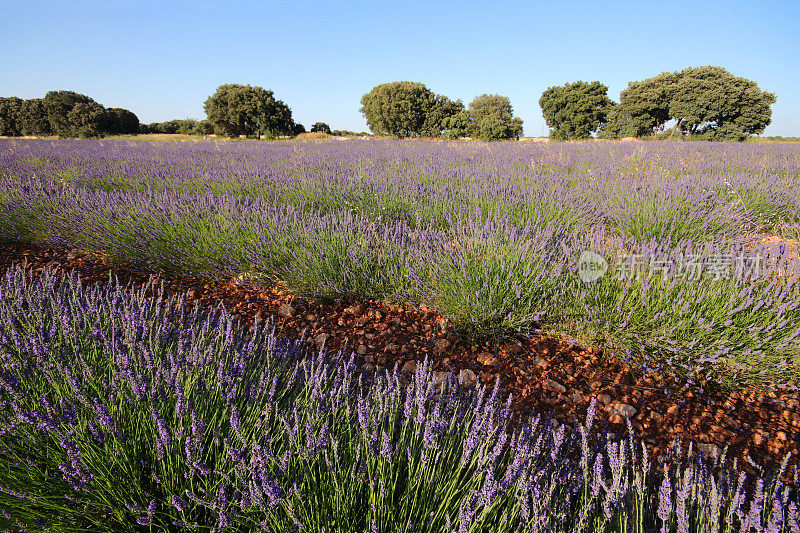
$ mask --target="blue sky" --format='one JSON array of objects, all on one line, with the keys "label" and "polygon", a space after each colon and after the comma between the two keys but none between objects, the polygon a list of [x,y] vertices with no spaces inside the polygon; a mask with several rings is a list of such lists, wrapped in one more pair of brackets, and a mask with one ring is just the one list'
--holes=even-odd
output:
[{"label": "blue sky", "polygon": [[729,1],[550,2],[419,2],[268,0],[257,1],[153,0],[38,2],[2,1],[0,24],[0,96],[41,97],[50,89],[68,89],[87,94],[106,106],[131,108],[143,123],[188,117],[204,118],[203,102],[221,83],[247,83],[271,89],[293,110],[294,119],[308,126],[321,120],[335,129],[366,130],[366,124],[358,110],[360,97],[378,83],[402,80],[421,81],[434,91],[467,102],[482,92],[508,95],[529,136],[547,134],[537,100],[548,86],[580,80],[599,80],[609,86],[609,96],[616,101],[627,82],[690,66],[720,65],[778,95],[767,135],[800,136],[800,1]]}]

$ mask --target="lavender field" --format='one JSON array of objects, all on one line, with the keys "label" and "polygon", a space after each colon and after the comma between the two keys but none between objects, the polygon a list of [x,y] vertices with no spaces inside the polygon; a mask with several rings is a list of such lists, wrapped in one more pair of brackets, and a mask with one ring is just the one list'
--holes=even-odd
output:
[{"label": "lavender field", "polygon": [[[241,143],[155,143],[111,141],[0,140],[1,240],[101,251],[116,259],[170,275],[245,276],[283,281],[300,294],[326,298],[375,298],[431,306],[452,319],[465,336],[536,330],[553,331],[602,347],[645,368],[664,370],[693,379],[709,379],[732,387],[753,383],[797,384],[800,355],[800,291],[796,243],[800,233],[800,149],[791,144],[653,143],[500,144],[372,141]],[[587,256],[595,262],[600,279],[586,280]]]},{"label": "lavender field", "polygon": [[[253,284],[281,281],[309,298],[374,298],[436,308],[466,337],[544,331],[579,339],[646,368],[735,388],[755,384],[796,387],[800,360],[800,286],[796,243],[800,232],[800,150],[792,145],[677,143],[492,144],[371,141],[238,143],[155,143],[112,141],[0,140],[0,243],[102,251],[109,259],[170,276],[247,277]],[[797,491],[785,469],[744,471],[729,460],[676,451],[651,462],[644,444],[632,435],[622,439],[593,426],[595,400],[585,418],[566,427],[536,413],[512,426],[510,401],[499,388],[462,387],[457,380],[437,381],[426,362],[408,383],[398,370],[366,374],[349,352],[313,352],[258,324],[247,328],[223,310],[204,312],[150,285],[84,286],[75,274],[62,278],[47,270],[33,279],[14,266],[0,283],[0,454],[0,527],[28,531],[478,531],[797,532]]]}]

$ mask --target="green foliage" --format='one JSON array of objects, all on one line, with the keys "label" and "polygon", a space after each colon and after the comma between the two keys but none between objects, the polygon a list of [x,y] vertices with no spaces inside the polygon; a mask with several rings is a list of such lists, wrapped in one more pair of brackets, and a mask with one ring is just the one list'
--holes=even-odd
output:
[{"label": "green foliage", "polygon": [[321,122],[316,122],[311,126],[310,132],[314,133],[315,132],[319,132],[328,134],[332,133],[330,126],[328,124]]},{"label": "green foliage", "polygon": [[172,120],[159,123],[157,122],[145,125],[140,130],[141,133],[164,134],[176,134],[180,128],[180,120]]},{"label": "green foliage", "polygon": [[442,126],[442,136],[447,138],[456,139],[467,135],[471,122],[471,118],[469,112],[463,109],[456,114],[443,119]]},{"label": "green foliage", "polygon": [[371,134],[368,132],[357,132],[349,130],[333,130],[331,134],[334,136],[345,137],[361,137],[368,136]]},{"label": "green foliage", "polygon": [[49,91],[45,97],[23,100],[15,97],[7,98],[0,98],[0,134],[9,136],[30,135],[36,136],[57,134],[62,137],[96,137],[106,134],[136,134],[140,129],[138,117],[129,110],[118,108],[107,109],[89,97],[72,91]]},{"label": "green foliage", "polygon": [[485,94],[475,98],[466,111],[461,100],[452,100],[445,96],[434,94],[424,84],[404,81],[388,83],[376,86],[371,92],[363,96],[361,109],[372,132],[384,135],[394,135],[401,138],[422,136],[456,138],[469,135],[486,141],[518,138],[522,132],[522,120],[513,116],[513,109],[507,97]]},{"label": "green foliage", "polygon": [[114,134],[137,134],[139,130],[139,119],[134,113],[126,109],[118,108],[111,108],[106,110],[107,116],[107,132]]},{"label": "green foliage", "polygon": [[199,121],[191,118],[185,119],[176,119],[159,123],[139,124],[139,133],[148,134],[170,134],[193,135],[208,135],[214,133],[214,126],[210,121],[206,120]]},{"label": "green foliage", "polygon": [[30,135],[39,136],[52,134],[52,129],[47,114],[43,99],[39,98],[23,100],[19,115],[19,124],[22,135]]},{"label": "green foliage", "polygon": [[475,98],[469,105],[470,123],[468,130],[471,136],[487,141],[507,139],[516,139],[521,136],[523,121],[518,117],[513,117],[513,109],[507,96],[483,94]]},{"label": "green foliage", "polygon": [[250,136],[256,134],[269,136],[287,135],[292,134],[295,126],[290,109],[284,102],[275,99],[273,91],[256,86],[233,84],[223,84],[218,87],[216,92],[205,101],[204,108],[209,121],[213,123],[217,133],[233,137],[244,135]]},{"label": "green foliage", "polygon": [[712,66],[684,69],[675,87],[675,93],[670,104],[670,114],[677,122],[676,128],[693,135],[699,134],[715,140],[744,140],[747,135],[762,133],[771,120],[771,106],[776,100],[775,95],[759,89],[755,82],[740,77],[736,77],[723,68]]},{"label": "green foliage", "polygon": [[298,135],[306,132],[305,126],[302,124],[298,123],[293,126],[292,130],[292,134],[294,135]]},{"label": "green foliage", "polygon": [[612,103],[607,113],[606,121],[603,123],[598,131],[598,138],[605,139],[615,139],[639,136],[640,131],[637,128],[637,121],[621,107]]},{"label": "green foliage", "polygon": [[674,90],[674,85],[677,80],[677,73],[669,73],[665,72],[642,81],[629,82],[628,87],[620,93],[619,116],[629,117],[626,126],[629,132],[633,132],[637,136],[643,136],[647,134],[653,134],[662,129],[664,124],[670,120],[669,106]]},{"label": "green foliage", "polygon": [[375,87],[368,93],[362,96],[361,102],[362,106],[360,110],[364,116],[370,129],[373,133],[385,135],[394,135],[400,137],[414,137],[422,135],[430,123],[426,124],[428,114],[436,105],[437,96],[422,83],[406,81],[400,81],[381,84]]},{"label": "green foliage", "polygon": [[421,132],[423,136],[437,137],[442,136],[443,131],[448,130],[449,121],[460,113],[464,111],[464,106],[461,100],[454,101],[443,95],[435,95],[433,102],[426,115],[426,119]]},{"label": "green foliage", "polygon": [[[74,124],[69,115],[77,104],[97,104],[94,100],[88,96],[71,91],[63,90],[58,91],[49,91],[45,96],[43,100],[52,132],[61,137],[74,137],[79,135],[78,129],[82,126]],[[88,108],[84,107],[82,111],[74,115],[73,118],[78,118],[82,124],[87,118],[86,113],[90,112]]]},{"label": "green foliage", "polygon": [[74,105],[67,115],[67,118],[70,125],[71,136],[84,137],[98,137],[107,130],[108,116],[103,106],[95,102],[86,103],[80,102]]},{"label": "green foliage", "polygon": [[556,140],[583,139],[590,138],[606,121],[613,102],[607,96],[608,87],[597,81],[589,82],[579,81],[574,83],[550,87],[544,91],[539,101],[546,123],[551,129],[550,137]]},{"label": "green foliage", "polygon": [[17,97],[0,97],[0,135],[7,136],[16,136],[20,135],[19,115],[22,106],[23,100]]},{"label": "green foliage", "polygon": [[665,73],[639,82],[631,82],[626,90],[622,91],[618,114],[615,118],[621,122],[608,129],[608,136],[617,131],[642,136],[663,131],[665,124],[671,120],[676,121],[670,133],[711,140],[745,140],[749,135],[762,133],[771,120],[771,106],[776,100],[775,94],[760,90],[755,82],[733,75],[724,68],[716,66],[688,67],[680,72]]}]

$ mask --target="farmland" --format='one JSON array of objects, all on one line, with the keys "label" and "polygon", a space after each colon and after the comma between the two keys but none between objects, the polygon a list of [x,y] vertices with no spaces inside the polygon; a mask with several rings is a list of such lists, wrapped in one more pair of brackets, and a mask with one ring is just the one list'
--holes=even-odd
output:
[{"label": "farmland", "polygon": [[[647,412],[637,392],[614,398],[605,416],[619,435],[632,421],[630,438],[600,438],[590,430],[601,391],[544,379],[555,406],[573,396],[573,424],[552,424],[534,412],[511,425],[512,402],[521,399],[511,382],[465,384],[457,367],[443,382],[434,372],[454,347],[486,346],[482,371],[516,339],[523,348],[532,337],[577,345],[589,365],[622,365],[638,378],[669,380],[669,389],[767,400],[779,405],[784,441],[759,452],[776,469],[796,445],[796,389],[800,375],[800,149],[793,145],[676,142],[565,144],[365,141],[238,143],[157,143],[114,141],[0,140],[0,243],[10,250],[30,248],[94,254],[106,265],[165,279],[239,283],[251,288],[282,288],[296,307],[382,302],[402,322],[415,311],[437,315],[444,333],[413,331],[435,346],[411,373],[390,368],[398,353],[386,339],[349,346],[326,336],[322,353],[218,310],[189,309],[183,299],[150,285],[83,286],[75,276],[62,279],[47,269],[31,279],[18,267],[9,268],[0,297],[0,344],[4,347],[0,443],[13,460],[0,476],[2,506],[29,528],[41,517],[61,516],[53,526],[65,530],[129,523],[164,528],[193,523],[199,528],[378,530],[460,531],[581,530],[668,528],[679,530],[746,530],[753,524],[796,531],[796,494],[765,471],[747,481],[715,459],[711,471],[688,458],[651,466],[634,435],[647,420],[613,422],[613,416]],[[312,312],[295,317],[297,330],[312,326]],[[775,420],[748,423],[769,432]],[[54,479],[65,486],[58,495],[47,487]],[[364,381],[362,367],[369,356],[372,375]],[[380,365],[376,345],[389,354]]]}]

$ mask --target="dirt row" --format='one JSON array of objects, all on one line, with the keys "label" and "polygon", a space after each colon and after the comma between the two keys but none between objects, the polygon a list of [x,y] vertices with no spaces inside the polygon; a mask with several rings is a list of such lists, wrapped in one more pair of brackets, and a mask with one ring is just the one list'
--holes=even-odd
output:
[{"label": "dirt row", "polygon": [[113,265],[94,252],[0,246],[0,271],[4,272],[11,264],[25,262],[34,272],[46,267],[76,270],[86,283],[106,283],[110,273],[124,281],[163,283],[168,291],[183,294],[189,303],[212,309],[220,304],[244,322],[272,320],[281,334],[294,339],[302,337],[330,352],[341,350],[353,355],[362,372],[396,368],[409,375],[415,372],[417,364],[426,359],[432,362],[438,380],[453,379],[464,385],[494,384],[498,379],[503,390],[513,395],[512,408],[516,420],[522,420],[534,412],[551,416],[554,422],[570,426],[583,418],[593,397],[597,402],[596,425],[622,436],[628,433],[625,417],[629,417],[637,437],[644,441],[653,457],[672,450],[677,439],[685,450],[690,441],[708,455],[720,454],[727,445],[729,460],[736,456],[740,465],[754,474],[750,461],[774,469],[790,451],[793,455],[789,465],[795,465],[800,451],[800,413],[797,390],[757,389],[722,391],[703,383],[691,388],[664,374],[644,374],[594,348],[538,332],[500,340],[470,341],[458,336],[452,324],[435,311],[424,307],[409,308],[373,300],[353,302],[316,302],[297,297],[281,284],[261,288],[238,278],[213,281],[193,279],[166,279],[122,265]]}]

